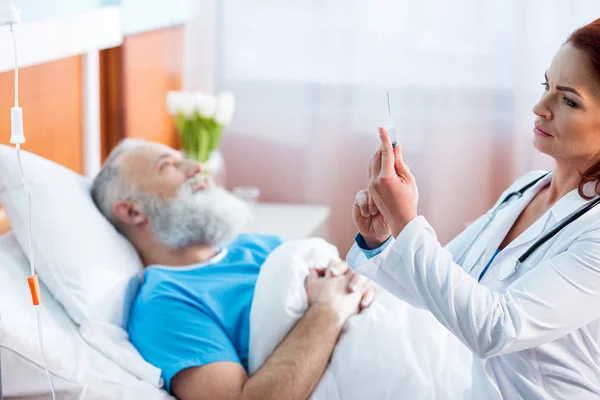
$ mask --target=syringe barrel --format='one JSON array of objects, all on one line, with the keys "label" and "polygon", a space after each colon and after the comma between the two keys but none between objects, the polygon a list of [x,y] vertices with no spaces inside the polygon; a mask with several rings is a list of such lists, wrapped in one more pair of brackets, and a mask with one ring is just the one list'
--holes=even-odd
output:
[{"label": "syringe barrel", "polygon": [[392,144],[395,147],[397,143],[397,135],[396,126],[394,125],[387,125],[386,128],[390,137]]}]

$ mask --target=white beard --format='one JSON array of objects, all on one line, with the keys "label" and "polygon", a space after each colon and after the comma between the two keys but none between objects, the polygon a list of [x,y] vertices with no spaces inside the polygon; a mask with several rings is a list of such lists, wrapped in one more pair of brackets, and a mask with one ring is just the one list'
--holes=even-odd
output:
[{"label": "white beard", "polygon": [[176,197],[167,203],[163,200],[151,195],[144,195],[141,204],[148,217],[152,229],[158,240],[169,248],[180,249],[192,245],[207,245],[215,247],[222,245],[232,240],[239,234],[249,221],[250,217],[250,211],[246,204],[224,189],[218,188],[211,188],[193,193],[192,189],[194,182],[186,182],[178,192]]}]

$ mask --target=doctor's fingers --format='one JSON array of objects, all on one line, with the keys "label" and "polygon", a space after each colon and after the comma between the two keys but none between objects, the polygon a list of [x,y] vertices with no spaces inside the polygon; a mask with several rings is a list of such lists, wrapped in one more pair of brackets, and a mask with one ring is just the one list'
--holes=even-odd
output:
[{"label": "doctor's fingers", "polygon": [[370,215],[373,216],[377,215],[379,212],[379,210],[373,198],[367,190],[368,200],[368,210]]},{"label": "doctor's fingers", "polygon": [[368,217],[370,216],[370,212],[369,195],[367,190],[363,190],[359,192],[358,192],[356,197],[355,200],[354,205],[359,208],[362,217]]},{"label": "doctor's fingers", "polygon": [[375,163],[373,171],[372,179],[376,178],[381,174],[382,170],[382,152],[381,148],[379,149],[378,149],[374,156],[374,163]]},{"label": "doctor's fingers", "polygon": [[369,181],[376,179],[379,175],[381,168],[381,163],[380,150],[377,150],[375,154],[371,157],[369,167]]},{"label": "doctor's fingers", "polygon": [[405,163],[403,158],[402,149],[400,145],[397,145],[394,149],[395,160],[394,164],[394,168],[396,172],[396,174],[400,176],[405,175],[411,177],[412,177],[412,175],[409,166]]}]

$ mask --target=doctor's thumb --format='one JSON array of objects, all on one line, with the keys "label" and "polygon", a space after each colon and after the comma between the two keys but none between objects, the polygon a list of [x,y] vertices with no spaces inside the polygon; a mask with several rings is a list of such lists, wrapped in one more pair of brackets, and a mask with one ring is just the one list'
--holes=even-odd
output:
[{"label": "doctor's thumb", "polygon": [[394,157],[395,161],[394,163],[395,169],[397,174],[409,172],[409,168],[408,167],[404,162],[400,145],[397,145],[394,149]]}]

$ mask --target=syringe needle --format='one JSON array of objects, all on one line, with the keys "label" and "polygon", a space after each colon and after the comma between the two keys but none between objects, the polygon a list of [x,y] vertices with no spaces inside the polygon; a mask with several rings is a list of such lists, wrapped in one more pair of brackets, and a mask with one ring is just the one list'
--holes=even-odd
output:
[{"label": "syringe needle", "polygon": [[388,123],[386,127],[392,143],[392,147],[396,147],[397,142],[396,127],[392,119],[389,95],[389,91],[386,91],[387,96],[388,108]]},{"label": "syringe needle", "polygon": [[389,91],[386,91],[387,96],[388,110],[388,114],[392,115],[391,114],[390,102],[389,95]]}]

